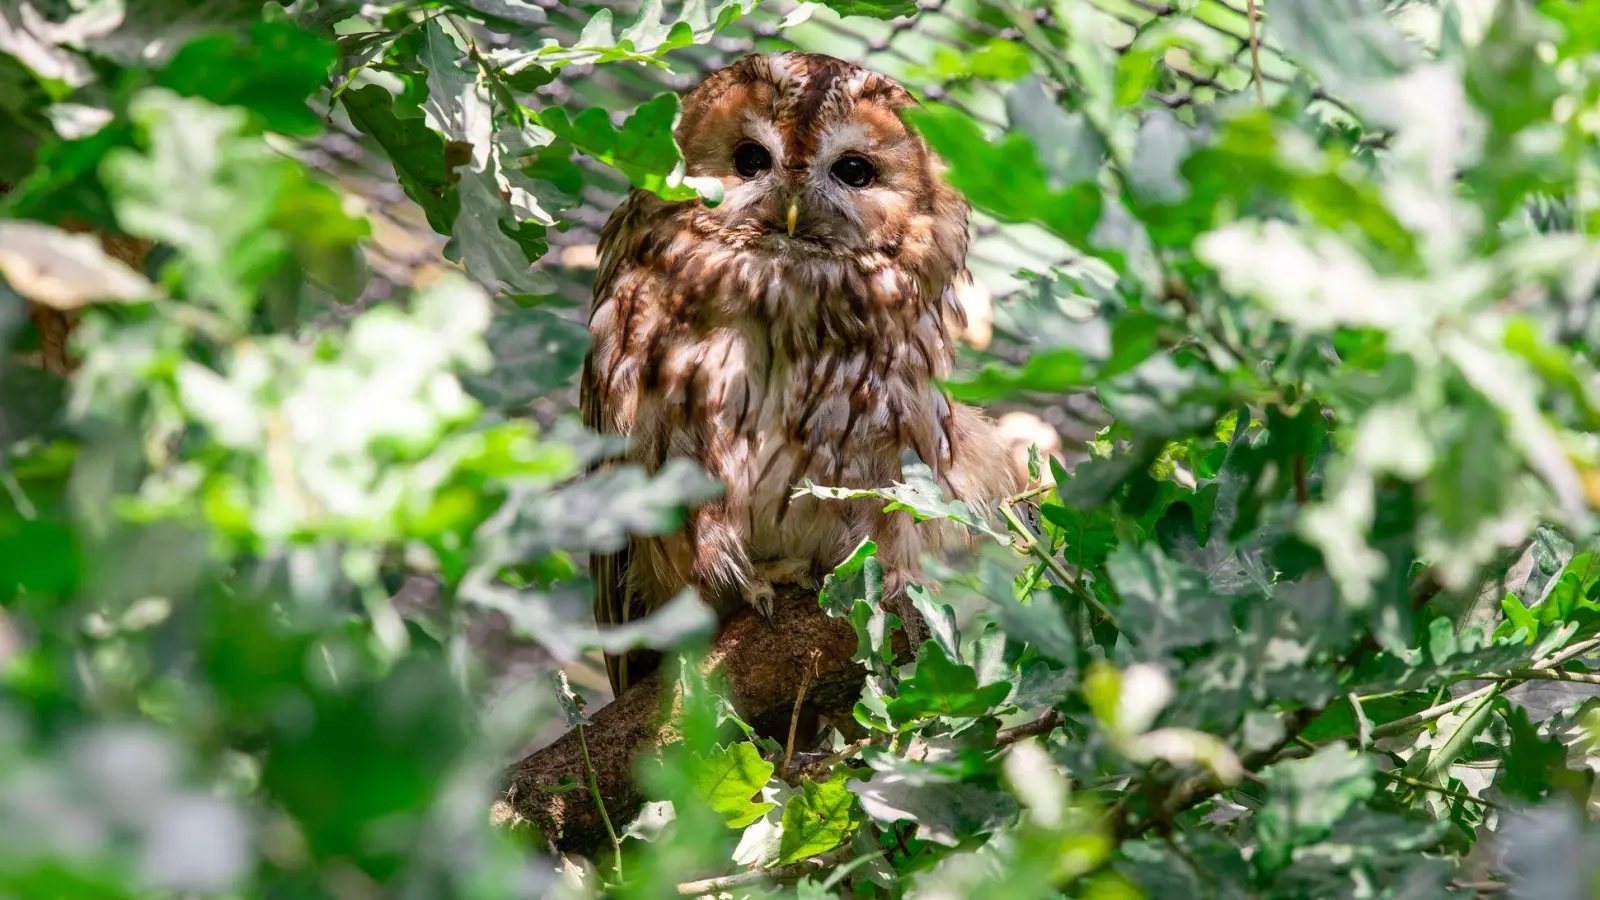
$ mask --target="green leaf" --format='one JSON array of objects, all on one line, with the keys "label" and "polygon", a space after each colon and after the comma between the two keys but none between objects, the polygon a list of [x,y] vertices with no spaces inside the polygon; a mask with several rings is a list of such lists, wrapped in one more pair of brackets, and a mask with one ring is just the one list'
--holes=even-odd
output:
[{"label": "green leaf", "polygon": [[943,45],[935,47],[931,64],[927,66],[917,66],[914,70],[918,79],[935,82],[947,82],[965,79],[978,79],[986,81],[1014,81],[1028,75],[1032,70],[1032,60],[1026,50],[1018,44],[1001,40],[981,44],[974,52],[963,52]]},{"label": "green leaf", "polygon": [[683,181],[682,156],[672,136],[679,112],[679,101],[675,94],[661,94],[639,106],[624,122],[620,129],[615,127],[604,109],[591,107],[570,118],[565,110],[559,107],[542,111],[540,122],[580,152],[623,173],[635,187],[651,191],[666,200],[693,200],[701,196],[697,190]]},{"label": "green leaf", "polygon": [[[1411,264],[1416,254],[1416,239],[1397,218],[1374,183],[1357,177],[1338,153],[1309,154],[1309,135],[1283,128],[1264,111],[1240,111],[1222,123],[1213,142],[1188,155],[1178,169],[1191,188],[1182,199],[1140,207],[1140,216],[1156,245],[1188,248],[1200,235],[1221,223],[1245,213],[1273,215],[1289,204],[1314,223],[1336,234],[1363,238],[1373,250],[1374,261],[1394,269]],[[1265,255],[1282,258],[1283,247],[1262,245],[1249,250],[1254,261]],[[1195,247],[1202,259],[1207,256],[1204,247]]]},{"label": "green leaf", "polygon": [[867,666],[871,671],[887,675],[890,668],[891,632],[902,624],[899,618],[885,609],[882,603],[882,567],[876,557],[868,557],[863,564],[863,598],[854,601],[849,617],[857,639],[857,648],[851,659]]},{"label": "green leaf", "polygon": [[669,25],[663,21],[664,3],[660,0],[649,0],[642,4],[637,19],[619,34],[614,31],[612,10],[601,7],[592,17],[572,45],[564,47],[552,38],[533,50],[520,48],[492,52],[488,57],[503,66],[507,75],[515,75],[530,66],[537,66],[551,71],[569,65],[626,61],[664,65],[660,57],[669,51],[708,41],[716,33],[755,7],[757,0],[722,0],[713,4],[703,0],[690,0],[678,5],[679,14]]},{"label": "green leaf", "polygon": [[1547,739],[1541,736],[1537,726],[1530,719],[1527,708],[1517,707],[1501,711],[1508,729],[1509,737],[1496,787],[1508,796],[1531,802],[1540,801],[1555,785],[1554,775],[1566,766],[1567,748],[1558,740]]},{"label": "green leaf", "polygon": [[973,667],[952,662],[935,642],[929,641],[919,650],[915,675],[900,684],[899,695],[888,702],[888,712],[895,722],[903,724],[933,716],[968,718],[981,716],[1005,700],[1010,690],[1010,684],[991,684],[980,687]]},{"label": "green leaf", "polygon": [[[54,436],[63,430],[65,405],[68,394],[67,381],[43,368],[9,362],[0,364],[0,465],[4,465],[4,452],[14,444],[30,438]],[[0,282],[0,295],[5,289]]]},{"label": "green leaf", "polygon": [[1035,76],[1021,82],[1006,92],[1006,112],[1009,123],[1030,139],[1055,187],[1063,188],[1095,181],[1105,156],[1105,147],[1101,137],[1082,112],[1067,112],[1058,102],[1053,91],[1042,78]]},{"label": "green leaf", "polygon": [[508,411],[518,409],[566,385],[581,366],[589,344],[589,335],[585,326],[544,309],[530,308],[501,313],[492,318],[486,338],[494,361],[492,370],[484,374],[464,377],[463,384],[472,395],[489,407]]},{"label": "green leaf", "polygon": [[546,273],[531,269],[528,253],[510,235],[519,225],[510,206],[501,196],[493,176],[489,172],[472,171],[464,166],[459,169],[458,185],[461,209],[454,222],[451,244],[459,250],[463,266],[474,279],[492,293],[499,291],[503,284],[515,291],[536,294],[553,293],[556,282]]},{"label": "green leaf", "polygon": [[210,306],[237,323],[248,321],[262,285],[292,259],[329,280],[343,274],[337,270],[352,264],[355,245],[366,233],[366,222],[349,217],[339,196],[326,186],[311,180],[303,167],[244,132],[245,111],[180,97],[162,88],[150,88],[133,97],[129,112],[144,138],[144,152],[118,148],[107,153],[101,165],[102,176],[113,197],[120,224],[131,233],[167,242],[178,250],[176,266],[189,299]]},{"label": "green leaf", "polygon": [[841,777],[820,783],[808,782],[803,784],[803,792],[790,798],[784,807],[777,865],[787,864],[831,850],[847,838],[857,824],[854,817],[855,796],[846,788],[847,779]]},{"label": "green leaf", "polygon": [[546,24],[548,16],[545,11],[528,0],[454,0],[463,6],[490,20],[496,20],[516,26],[537,26]]},{"label": "green leaf", "polygon": [[1070,565],[1083,570],[1101,565],[1118,544],[1113,512],[1104,508],[1080,509],[1052,503],[1045,503],[1039,508],[1043,519],[1059,532],[1063,540],[1061,556]]},{"label": "green leaf", "polygon": [[709,757],[695,760],[691,777],[694,790],[724,822],[729,828],[743,828],[760,818],[776,804],[768,802],[755,803],[751,798],[760,791],[775,771],[774,765],[762,759],[756,747],[749,742],[739,742],[717,748]]},{"label": "green leaf", "polygon": [[[1368,698],[1361,701],[1362,710],[1374,728],[1428,709],[1431,705],[1432,695],[1418,692],[1393,696]],[[1349,703],[1334,703],[1326,708],[1302,733],[1303,739],[1316,743],[1358,734],[1359,724]]]},{"label": "green leaf", "polygon": [[1434,784],[1445,784],[1451,767],[1463,756],[1476,737],[1491,725],[1496,699],[1492,695],[1473,704],[1460,708],[1438,720],[1436,725],[1437,731],[1427,753],[1413,758],[1406,768],[1407,773]]},{"label": "green leaf", "polygon": [[888,501],[883,512],[906,511],[918,522],[939,519],[950,519],[967,526],[970,530],[988,535],[1003,543],[1004,538],[964,501],[945,501],[943,492],[930,467],[909,453],[902,460],[902,476],[905,480],[887,488],[877,489],[861,489],[822,487],[814,484],[808,479],[794,491],[796,497],[807,495],[833,500],[876,499]]},{"label": "green leaf", "polygon": [[1010,793],[998,788],[991,778],[976,780],[959,780],[959,776],[922,764],[899,759],[873,747],[861,754],[874,770],[870,780],[851,779],[846,786],[859,798],[863,812],[880,825],[886,826],[907,820],[917,825],[917,839],[949,847],[957,847],[965,837],[992,832],[1014,819],[1017,803]]},{"label": "green leaf", "polygon": [[297,135],[311,135],[321,130],[323,122],[305,101],[323,85],[338,56],[332,43],[284,21],[255,21],[248,34],[214,33],[201,35],[183,46],[170,60],[155,82],[181,95],[200,98],[219,105],[245,107],[258,116],[268,130]]},{"label": "green leaf", "polygon": [[944,381],[944,385],[956,399],[979,403],[1010,397],[1027,392],[1061,394],[1093,383],[1093,368],[1079,351],[1068,348],[1059,348],[1033,353],[1021,367],[990,363],[969,379]]},{"label": "green leaf", "polygon": [[1525,633],[1524,644],[1532,644],[1539,635],[1539,622],[1534,613],[1525,607],[1515,595],[1509,593],[1502,599],[1502,610],[1506,618],[1497,628],[1494,635],[1496,640],[1508,639],[1520,631]]},{"label": "green leaf", "polygon": [[1273,13],[1274,36],[1283,44],[1286,54],[1305,65],[1329,91],[1357,105],[1359,109],[1386,125],[1393,124],[1393,110],[1383,105],[1374,88],[1406,71],[1422,58],[1418,48],[1377,9],[1359,0],[1287,0],[1278,4]]},{"label": "green leaf", "polygon": [[914,15],[918,8],[915,0],[822,0],[823,4],[843,16],[862,16],[883,19],[890,19]]},{"label": "green leaf", "polygon": [[344,92],[341,98],[354,126],[377,141],[391,162],[407,195],[422,208],[431,227],[440,234],[451,235],[461,203],[454,176],[447,165],[445,142],[442,136],[426,126],[420,116],[397,117],[394,107],[396,100],[384,89],[375,84]]},{"label": "green leaf", "polygon": [[907,587],[906,594],[922,617],[931,636],[948,658],[959,662],[961,660],[959,631],[957,627],[955,610],[949,605],[935,603],[928,590],[920,585],[912,584]]},{"label": "green leaf", "polygon": [[1125,547],[1110,554],[1105,567],[1123,602],[1123,607],[1117,614],[1118,625],[1136,644],[1141,655],[1150,658],[1164,657],[1178,649],[1226,639],[1234,634],[1230,605],[1226,600],[1212,595],[1201,573],[1173,561],[1157,549],[1148,545],[1137,549]]},{"label": "green leaf", "polygon": [[1261,867],[1268,873],[1279,871],[1289,864],[1295,848],[1311,844],[1326,837],[1347,812],[1372,796],[1376,789],[1372,764],[1369,758],[1342,745],[1324,747],[1309,758],[1275,764],[1261,772],[1268,790],[1267,801],[1257,816],[1257,833],[1261,842]]},{"label": "green leaf", "polygon": [[849,615],[855,601],[865,596],[864,567],[867,559],[875,556],[877,545],[870,539],[864,539],[846,559],[837,565],[829,575],[825,576],[819,595],[819,604],[828,615],[837,617]]},{"label": "green leaf", "polygon": [[906,110],[902,113],[950,168],[945,178],[976,207],[1004,222],[1036,222],[1073,244],[1083,247],[1100,217],[1101,197],[1098,186],[1090,182],[1058,189],[1051,187],[1047,174],[1032,141],[1021,131],[1011,131],[994,141],[988,140],[975,120],[952,107],[940,104]]}]

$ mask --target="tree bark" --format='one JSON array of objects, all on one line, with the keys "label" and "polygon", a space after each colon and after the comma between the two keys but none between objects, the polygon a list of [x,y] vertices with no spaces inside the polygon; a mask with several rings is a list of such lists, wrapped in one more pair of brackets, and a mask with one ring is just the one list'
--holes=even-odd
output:
[{"label": "tree bark", "polygon": [[[823,712],[847,711],[856,701],[866,669],[851,660],[857,645],[853,629],[848,620],[828,617],[819,608],[815,590],[780,584],[773,619],[770,623],[752,609],[743,610],[726,621],[702,663],[708,676],[724,680],[735,707],[748,722],[771,733],[785,733],[806,666],[815,665],[815,673],[807,691],[806,705]],[[503,793],[491,812],[492,821],[504,826],[534,828],[559,851],[588,855],[608,843],[603,822],[589,794],[578,733],[574,730],[507,769]],[[641,755],[654,753],[678,736],[663,714],[662,674],[658,670],[593,715],[584,735],[600,792],[613,823],[620,830],[644,800],[634,780],[634,763]],[[547,790],[566,779],[580,786],[558,794]]]}]

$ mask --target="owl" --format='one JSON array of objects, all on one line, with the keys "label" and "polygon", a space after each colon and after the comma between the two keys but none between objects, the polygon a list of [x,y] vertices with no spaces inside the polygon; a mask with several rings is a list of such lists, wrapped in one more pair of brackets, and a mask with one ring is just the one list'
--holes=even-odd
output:
[{"label": "owl", "polygon": [[[1023,479],[993,422],[976,410],[953,402],[934,384],[952,371],[952,331],[963,326],[953,287],[967,276],[968,206],[939,176],[937,159],[898,114],[916,101],[892,79],[827,55],[788,52],[749,56],[710,76],[685,97],[676,134],[689,175],[721,180],[723,202],[669,201],[635,189],[603,226],[581,394],[587,426],[628,437],[627,459],[653,470],[672,458],[689,458],[726,485],[720,498],[693,511],[678,534],[634,539],[625,550],[593,559],[597,622],[612,625],[638,618],[691,586],[724,617],[748,603],[770,616],[776,582],[814,583],[869,536],[877,542],[888,601],[897,603],[924,553],[947,554],[971,540],[963,527],[918,527],[904,513],[884,514],[882,501],[795,497],[797,484],[874,488],[897,482],[908,449],[929,466],[945,494],[984,509],[985,501],[1015,492]],[[649,654],[606,659],[614,690],[619,693],[659,661]]]}]

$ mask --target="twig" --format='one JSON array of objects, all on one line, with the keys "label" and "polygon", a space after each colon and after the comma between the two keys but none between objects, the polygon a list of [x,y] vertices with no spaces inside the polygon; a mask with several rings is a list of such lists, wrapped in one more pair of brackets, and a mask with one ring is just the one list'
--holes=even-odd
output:
[{"label": "twig", "polygon": [[834,765],[855,757],[867,747],[871,745],[873,738],[869,737],[858,740],[846,745],[835,752],[806,766],[790,780],[791,784],[799,780],[815,780],[818,776],[826,774]]},{"label": "twig", "polygon": [[[1066,721],[1059,711],[1051,709],[1033,721],[999,731],[996,740],[996,748],[1004,748],[1030,737],[1046,734]],[[848,744],[832,754],[805,767],[791,781],[802,779],[814,780],[819,776],[824,775],[836,764],[855,757],[872,743],[873,738],[869,737]]]},{"label": "twig", "polygon": [[1045,483],[1013,495],[1005,499],[1002,503],[1008,506],[1017,504],[1052,490],[1056,489],[1057,485],[1053,483]]},{"label": "twig", "polygon": [[1115,624],[1115,619],[1110,610],[1081,585],[1078,581],[1040,541],[1031,528],[1017,515],[1008,502],[1002,502],[999,506],[1000,512],[1010,526],[1022,539],[1027,550],[1047,567],[1063,587],[1072,592],[1081,601],[1104,619]]},{"label": "twig", "polygon": [[1377,775],[1396,783],[1406,785],[1416,789],[1439,794],[1460,801],[1478,804],[1491,809],[1500,810],[1505,809],[1501,805],[1491,801],[1473,796],[1467,793],[1453,790],[1445,786],[1427,782],[1385,770],[1374,770]]},{"label": "twig", "polygon": [[678,884],[677,892],[680,896],[693,897],[717,894],[748,885],[769,881],[782,881],[796,879],[812,873],[833,867],[848,858],[850,850],[847,846],[790,865],[769,869],[758,869],[731,875]]},{"label": "twig", "polygon": [[[1396,772],[1384,770],[1375,770],[1375,774],[1396,783],[1406,785],[1417,789],[1436,793],[1465,802],[1475,803],[1493,809],[1504,809],[1501,805],[1489,800],[1474,797],[1467,793],[1454,791],[1445,786],[1412,778]],[[1294,743],[1310,751],[1315,751],[1318,746],[1297,736]]]},{"label": "twig", "polygon": [[[1565,673],[1553,668],[1600,647],[1600,638],[1592,638],[1569,647],[1527,669],[1503,676],[1482,676],[1498,682],[1408,716],[1374,728],[1371,735],[1374,740],[1403,733],[1421,725],[1435,721],[1465,705],[1480,701],[1492,694],[1530,679],[1567,680],[1563,675],[1582,677],[1583,673]],[[1357,738],[1353,734],[1318,742],[1318,747],[1334,743],[1346,743]],[[1600,683],[1600,678],[1590,682],[1588,677],[1570,679],[1586,683]]]},{"label": "twig", "polygon": [[1034,721],[1002,730],[997,734],[996,747],[1005,747],[1027,738],[1046,734],[1053,730],[1064,722],[1064,716],[1057,710],[1051,709]]},{"label": "twig", "polygon": [[622,844],[614,828],[600,793],[595,771],[590,759],[585,733],[584,726],[580,724],[576,728],[591,797],[598,809],[604,825],[605,830],[614,850],[615,868],[618,879],[622,877]]},{"label": "twig", "polygon": [[1260,62],[1257,20],[1256,0],[1247,0],[1247,15],[1249,30],[1249,40],[1252,62],[1252,73],[1256,86],[1260,105],[1265,106],[1266,102]]},{"label": "twig", "polygon": [[1251,368],[1252,362],[1242,349],[1234,345],[1221,323],[1204,314],[1186,286],[1180,281],[1172,280],[1166,286],[1163,298],[1178,303],[1185,313],[1198,319],[1207,332],[1219,346],[1244,368]]},{"label": "twig", "polygon": [[[1132,794],[1127,794],[1105,814],[1118,842],[1138,837],[1160,822],[1170,822],[1179,813],[1197,804],[1222,788],[1210,771],[1189,776],[1175,784],[1167,794],[1167,802],[1143,821],[1135,823],[1127,818],[1125,800]],[[1271,747],[1246,754],[1241,761],[1244,772],[1254,772],[1277,760],[1284,748],[1299,737],[1300,733],[1322,712],[1323,707],[1300,709],[1293,713],[1285,724],[1285,736]]]},{"label": "twig", "polygon": [[787,778],[794,748],[801,708],[805,701],[808,689],[815,672],[816,662],[821,652],[814,648],[808,658],[808,662],[800,685],[792,712],[783,761],[779,774],[780,778]]}]

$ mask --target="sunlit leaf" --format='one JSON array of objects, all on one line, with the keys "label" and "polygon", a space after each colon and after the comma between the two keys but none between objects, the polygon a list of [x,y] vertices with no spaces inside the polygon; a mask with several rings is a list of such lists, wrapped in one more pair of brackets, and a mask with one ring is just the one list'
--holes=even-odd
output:
[{"label": "sunlit leaf", "polygon": [[710,757],[695,761],[692,779],[695,791],[721,817],[729,828],[743,828],[762,816],[774,805],[769,802],[755,802],[751,800],[773,774],[775,767],[762,759],[754,744],[739,742],[718,748]]}]

